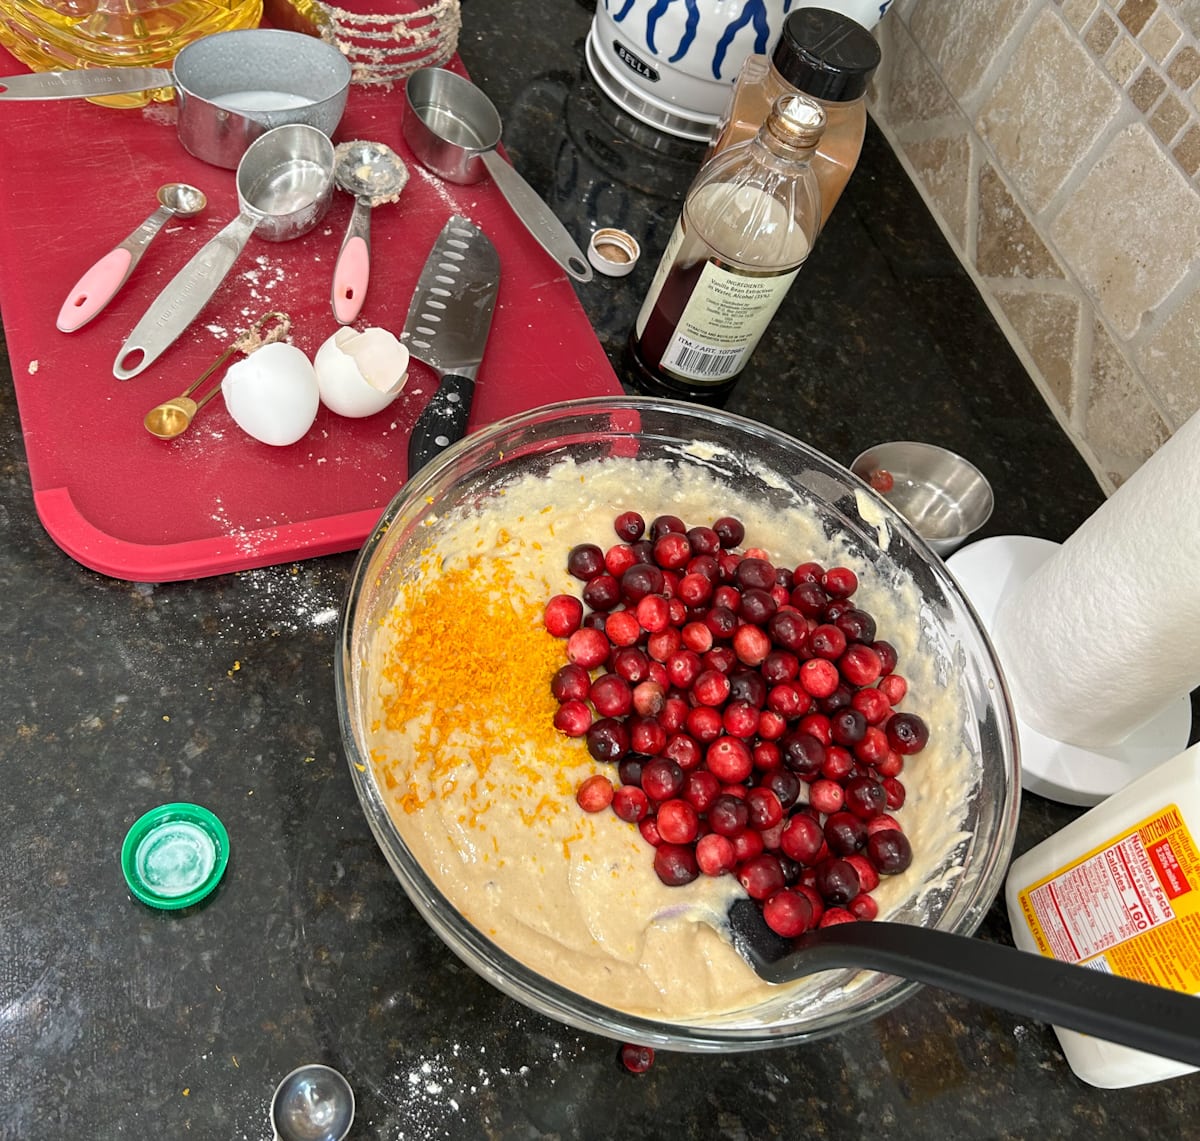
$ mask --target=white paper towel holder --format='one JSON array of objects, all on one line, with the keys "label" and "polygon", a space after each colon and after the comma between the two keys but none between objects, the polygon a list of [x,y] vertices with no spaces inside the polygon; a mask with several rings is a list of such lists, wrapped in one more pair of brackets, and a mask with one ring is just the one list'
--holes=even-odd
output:
[{"label": "white paper towel holder", "polygon": [[[1175,756],[1187,746],[1191,725],[1191,699],[1186,695],[1132,733],[1122,744],[1101,750],[1088,749],[1056,740],[1025,724],[1018,708],[1014,707],[1018,731],[1023,788],[1060,803],[1088,807],[1096,805],[1144,773]],[[1001,599],[1006,593],[1018,589],[1061,544],[1031,536],[994,536],[966,545],[946,560],[946,566],[961,587],[989,634]]]}]

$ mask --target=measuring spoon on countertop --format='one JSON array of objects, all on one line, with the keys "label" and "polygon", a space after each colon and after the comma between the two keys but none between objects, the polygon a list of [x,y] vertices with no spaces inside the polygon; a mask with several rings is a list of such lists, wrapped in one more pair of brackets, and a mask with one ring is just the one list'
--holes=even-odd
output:
[{"label": "measuring spoon on countertop", "polygon": [[372,208],[396,200],[408,181],[408,169],[398,155],[387,145],[370,141],[356,140],[336,146],[334,176],[337,187],[355,198],[353,213],[336,262],[332,290],[332,306],[335,319],[342,325],[351,324],[357,317],[364,303],[370,272],[370,221]]},{"label": "measuring spoon on countertop", "polygon": [[163,185],[157,191],[158,208],[122,242],[90,267],[68,293],[57,316],[56,325],[61,332],[74,332],[96,316],[117,293],[130,276],[151,242],[167,221],[174,217],[183,218],[192,217],[205,209],[208,200],[203,192],[190,184],[176,182]]}]

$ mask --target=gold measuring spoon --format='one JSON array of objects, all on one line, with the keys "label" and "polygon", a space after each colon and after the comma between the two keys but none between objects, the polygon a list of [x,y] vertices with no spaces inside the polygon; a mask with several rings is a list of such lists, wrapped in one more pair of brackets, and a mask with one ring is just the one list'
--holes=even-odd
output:
[{"label": "gold measuring spoon", "polygon": [[[143,422],[146,429],[159,439],[172,439],[182,434],[187,429],[198,412],[220,391],[221,385],[217,382],[199,401],[192,398],[193,392],[236,352],[243,351],[248,355],[262,346],[282,339],[290,329],[290,317],[285,313],[273,311],[261,316],[245,331],[239,335],[223,353],[181,394],[152,408],[146,415]],[[262,328],[273,319],[278,322],[264,333]]]}]

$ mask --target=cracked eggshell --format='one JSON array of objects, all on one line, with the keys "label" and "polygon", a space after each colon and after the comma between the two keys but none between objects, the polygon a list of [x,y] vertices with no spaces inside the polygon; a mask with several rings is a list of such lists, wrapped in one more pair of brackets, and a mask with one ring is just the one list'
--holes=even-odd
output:
[{"label": "cracked eggshell", "polygon": [[363,418],[381,411],[393,402],[406,385],[410,351],[390,332],[381,328],[370,328],[360,331],[344,326],[324,342],[316,353],[314,364],[322,402],[333,412],[346,417]]},{"label": "cracked eggshell", "polygon": [[222,394],[231,418],[250,436],[268,445],[285,446],[296,442],[305,435],[314,422],[319,406],[319,388],[313,365],[301,350],[287,343],[277,342],[264,345],[229,368],[222,382]]}]

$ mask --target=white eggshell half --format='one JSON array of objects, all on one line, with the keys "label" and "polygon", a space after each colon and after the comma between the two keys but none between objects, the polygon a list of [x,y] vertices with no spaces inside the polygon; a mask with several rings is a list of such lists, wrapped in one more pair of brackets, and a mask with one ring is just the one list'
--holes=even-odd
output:
[{"label": "white eggshell half", "polygon": [[313,366],[301,349],[276,341],[263,346],[229,368],[222,382],[222,393],[227,408],[234,421],[248,434],[261,442],[276,446],[290,445],[302,438],[313,424],[319,407],[319,387]]},{"label": "white eggshell half", "polygon": [[375,414],[390,405],[405,387],[409,362],[409,351],[390,331],[380,328],[369,328],[360,332],[344,326],[322,344],[314,359],[321,400],[331,411],[346,417],[361,418]]}]

